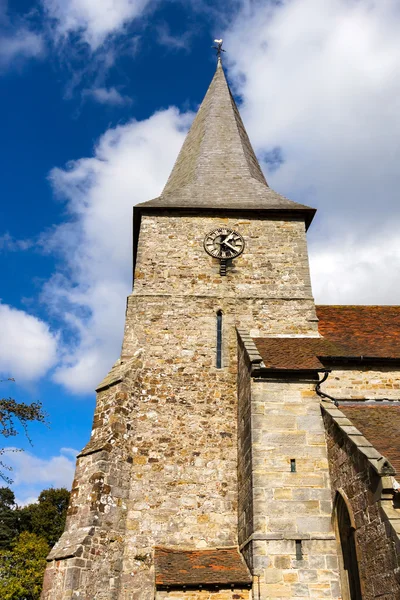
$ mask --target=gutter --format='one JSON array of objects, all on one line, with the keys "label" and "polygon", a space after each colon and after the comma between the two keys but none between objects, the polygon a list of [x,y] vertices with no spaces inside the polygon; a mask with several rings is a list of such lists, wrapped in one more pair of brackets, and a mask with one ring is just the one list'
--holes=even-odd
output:
[{"label": "gutter", "polygon": [[325,362],[336,363],[355,363],[357,364],[362,363],[366,364],[371,363],[386,364],[384,363],[396,364],[400,364],[400,357],[386,357],[366,356],[362,355],[358,356],[324,356],[320,355],[322,356],[317,356],[318,359]]}]

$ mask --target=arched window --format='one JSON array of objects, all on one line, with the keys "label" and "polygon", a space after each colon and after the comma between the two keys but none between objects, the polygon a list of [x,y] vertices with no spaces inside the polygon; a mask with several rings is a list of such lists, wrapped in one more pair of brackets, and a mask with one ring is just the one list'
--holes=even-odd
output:
[{"label": "arched window", "polygon": [[336,526],[337,537],[340,544],[340,554],[339,558],[341,575],[342,593],[343,600],[362,600],[358,564],[356,550],[355,529],[355,525],[350,513],[346,502],[342,495],[338,492],[336,498],[335,506]]},{"label": "arched window", "polygon": [[222,312],[220,309],[217,313],[216,331],[217,335],[216,352],[216,368],[221,370],[222,366]]}]

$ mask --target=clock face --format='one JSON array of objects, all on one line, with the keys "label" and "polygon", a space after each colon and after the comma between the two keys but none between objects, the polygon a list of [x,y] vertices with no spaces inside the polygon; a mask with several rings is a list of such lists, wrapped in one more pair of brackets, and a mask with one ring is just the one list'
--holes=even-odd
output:
[{"label": "clock face", "polygon": [[208,233],[205,238],[204,243],[204,247],[207,253],[213,257],[226,260],[234,258],[240,255],[243,251],[245,246],[243,237],[235,231],[227,228],[219,228]]}]

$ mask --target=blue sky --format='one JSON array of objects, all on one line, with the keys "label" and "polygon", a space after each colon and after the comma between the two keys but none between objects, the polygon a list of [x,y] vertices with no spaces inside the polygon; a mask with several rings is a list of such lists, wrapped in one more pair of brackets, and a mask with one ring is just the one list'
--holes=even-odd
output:
[{"label": "blue sky", "polygon": [[131,286],[131,205],[158,195],[167,178],[190,123],[213,75],[216,60],[211,48],[214,37],[224,37],[227,52],[223,60],[252,142],[271,186],[292,199],[318,208],[318,215],[310,229],[309,242],[314,294],[318,303],[399,303],[400,248],[399,244],[400,82],[400,9],[396,0],[288,0],[281,2],[237,0],[220,4],[206,0],[21,0],[0,0],[0,49],[1,205],[0,254],[2,278],[0,321],[3,336],[0,354],[1,377],[16,377],[16,383],[3,383],[3,393],[25,401],[42,400],[52,426],[32,425],[33,448],[20,437],[10,441],[26,449],[25,453],[9,453],[18,500],[25,503],[48,485],[69,485],[74,471],[74,453],[88,441],[95,402],[93,390],[119,355],[126,297]]}]

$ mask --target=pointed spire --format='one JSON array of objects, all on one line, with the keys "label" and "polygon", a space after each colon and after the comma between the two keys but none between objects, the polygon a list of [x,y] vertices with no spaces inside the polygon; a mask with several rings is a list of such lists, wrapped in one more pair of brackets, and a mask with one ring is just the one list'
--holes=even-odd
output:
[{"label": "pointed spire", "polygon": [[141,206],[187,208],[293,210],[314,211],[309,208],[291,201],[271,190],[266,181],[252,147],[226,79],[220,58],[218,56],[217,68],[211,84],[188,133],[166,185],[160,197],[142,204]]},{"label": "pointed spire", "polygon": [[184,143],[174,167],[165,187],[162,195],[178,192],[184,186],[199,183],[202,187],[208,184],[219,186],[224,183],[236,181],[240,178],[253,178],[266,185],[265,179],[255,156],[238,111],[229,89],[220,60],[218,60],[216,72]]}]

